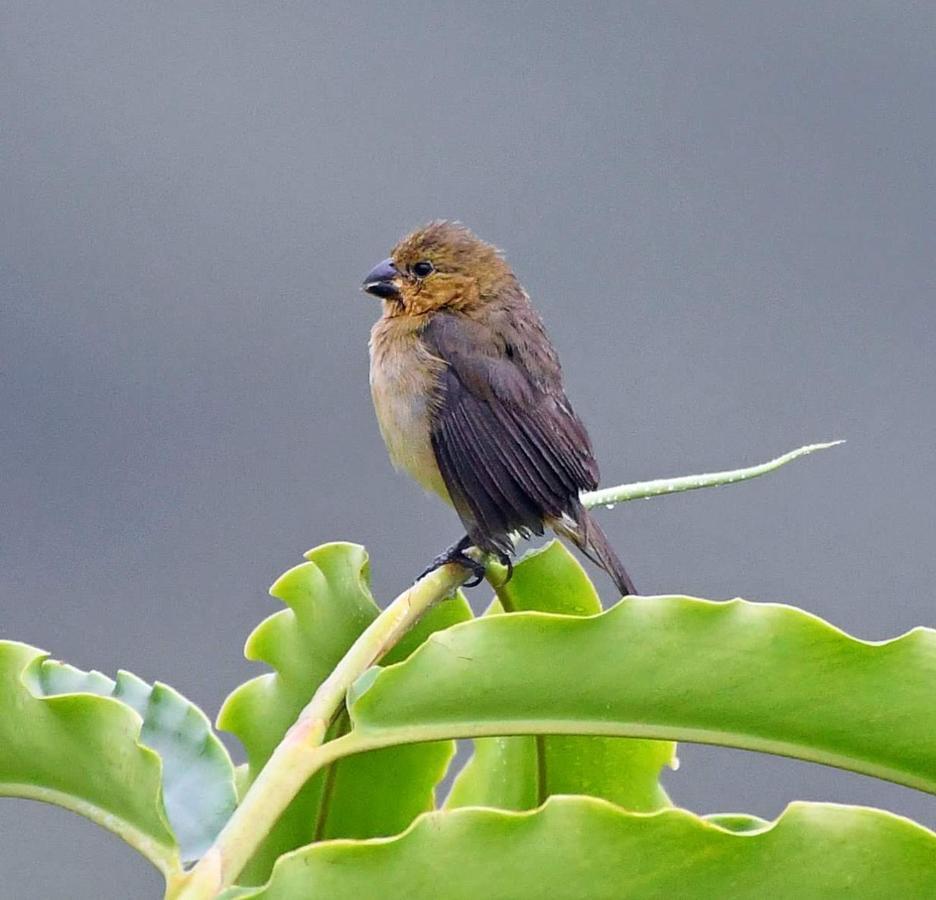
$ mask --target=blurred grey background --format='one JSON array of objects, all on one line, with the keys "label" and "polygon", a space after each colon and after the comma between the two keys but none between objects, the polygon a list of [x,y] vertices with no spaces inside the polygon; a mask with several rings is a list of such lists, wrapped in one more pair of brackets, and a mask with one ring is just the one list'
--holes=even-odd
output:
[{"label": "blurred grey background", "polygon": [[[378,303],[359,292],[360,279],[404,231],[433,217],[457,217],[506,250],[561,350],[571,397],[593,433],[606,484],[752,464],[806,442],[845,437],[848,443],[751,484],[621,507],[600,517],[642,591],[794,602],[861,637],[878,640],[933,623],[936,396],[934,277],[936,6],[911,2],[490,4],[79,2],[6,1],[0,9],[0,637],[30,641],[77,665],[167,680],[214,715],[227,691],[259,670],[240,655],[248,630],[277,608],[265,588],[309,547],[336,538],[362,542],[371,550],[375,593],[385,603],[460,531],[454,514],[391,470],[374,421],[367,384],[366,340]],[[10,899],[158,897],[161,880],[114,837],[58,809],[0,800],[0,883]],[[745,810],[773,818],[793,798],[875,803],[936,826],[933,798],[834,770],[750,754],[684,745],[668,786],[676,801],[698,812]]]}]

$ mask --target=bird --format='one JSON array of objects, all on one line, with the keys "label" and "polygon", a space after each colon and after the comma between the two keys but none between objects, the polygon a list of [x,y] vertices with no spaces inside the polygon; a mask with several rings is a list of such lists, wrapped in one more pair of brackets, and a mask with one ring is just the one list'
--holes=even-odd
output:
[{"label": "bird", "polygon": [[528,295],[500,251],[457,221],[435,220],[407,235],[366,275],[361,288],[382,301],[382,312],[370,334],[370,387],[379,428],[393,465],[453,506],[467,534],[434,559],[427,571],[453,561],[467,567],[479,584],[485,566],[466,552],[473,547],[500,560],[511,575],[515,538],[543,534],[546,526],[576,546],[584,555],[608,573],[622,596],[637,594],[633,583],[599,525],[580,501],[580,493],[598,487],[599,471],[588,433],[565,395],[559,358]]}]

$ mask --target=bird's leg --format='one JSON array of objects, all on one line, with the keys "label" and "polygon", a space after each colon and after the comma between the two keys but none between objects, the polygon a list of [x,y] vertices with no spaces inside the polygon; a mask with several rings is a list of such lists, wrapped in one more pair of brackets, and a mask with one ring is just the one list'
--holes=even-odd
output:
[{"label": "bird's leg", "polygon": [[452,563],[456,563],[470,570],[474,579],[465,583],[464,587],[473,587],[477,585],[485,578],[485,568],[484,564],[474,559],[465,552],[471,545],[471,539],[467,534],[442,553],[433,559],[432,563],[418,576],[417,581],[440,566]]}]

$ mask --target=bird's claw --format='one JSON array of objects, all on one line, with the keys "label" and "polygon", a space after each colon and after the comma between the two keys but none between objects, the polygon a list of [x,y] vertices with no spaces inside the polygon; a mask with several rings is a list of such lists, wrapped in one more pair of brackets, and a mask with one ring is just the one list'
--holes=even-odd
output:
[{"label": "bird's claw", "polygon": [[[436,569],[446,564],[453,563],[463,566],[471,572],[472,578],[462,585],[466,588],[475,587],[483,581],[486,575],[486,568],[484,564],[466,553],[470,545],[469,538],[465,536],[442,553],[435,557],[430,565],[418,576],[417,581]],[[509,582],[513,574],[513,562],[508,553],[496,553],[498,561],[508,570],[502,584]]]},{"label": "bird's claw", "polygon": [[464,583],[464,587],[468,588],[476,586],[483,581],[486,573],[485,565],[467,554],[465,551],[469,545],[464,538],[433,559],[432,563],[418,576],[417,581],[421,579],[436,569],[447,564],[454,563],[462,566],[471,572],[472,579]]},{"label": "bird's claw", "polygon": [[507,570],[506,576],[501,584],[506,584],[511,580],[513,573],[513,562],[510,556],[505,553],[498,554],[499,561]]},{"label": "bird's claw", "polygon": [[484,580],[486,572],[485,565],[466,555],[463,556],[455,561],[464,566],[470,570],[472,574],[472,578],[464,583],[462,587],[469,588],[477,586]]}]

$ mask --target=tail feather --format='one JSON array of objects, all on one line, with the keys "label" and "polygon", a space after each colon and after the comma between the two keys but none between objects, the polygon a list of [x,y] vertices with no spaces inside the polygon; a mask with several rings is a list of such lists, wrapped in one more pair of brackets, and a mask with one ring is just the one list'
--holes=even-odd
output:
[{"label": "tail feather", "polygon": [[610,545],[606,536],[598,523],[583,506],[575,511],[575,519],[568,517],[551,522],[552,526],[557,533],[571,541],[590,560],[605,571],[611,577],[622,596],[636,595],[637,591],[625,568]]}]

